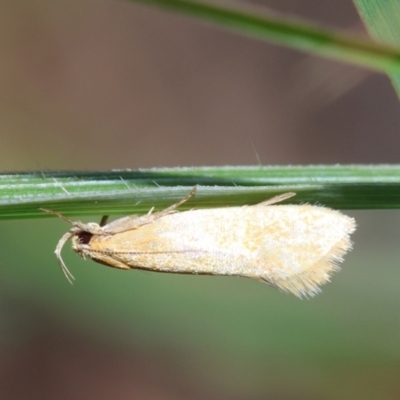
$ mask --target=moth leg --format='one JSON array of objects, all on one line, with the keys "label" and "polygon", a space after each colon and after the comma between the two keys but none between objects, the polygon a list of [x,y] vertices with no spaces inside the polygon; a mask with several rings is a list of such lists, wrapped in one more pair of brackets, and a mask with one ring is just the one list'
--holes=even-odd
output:
[{"label": "moth leg", "polygon": [[116,259],[112,256],[112,254],[108,255],[106,254],[102,254],[97,257],[91,257],[91,259],[97,263],[110,267],[114,268],[128,270],[133,268],[130,266]]},{"label": "moth leg", "polygon": [[289,192],[287,193],[281,194],[273,197],[267,200],[257,204],[257,206],[266,206],[278,203],[290,198],[296,195],[297,194],[293,192]]},{"label": "moth leg", "polygon": [[107,221],[109,217],[109,215],[105,215],[103,216],[102,216],[99,226],[102,227],[106,225],[107,223]]},{"label": "moth leg", "polygon": [[151,215],[153,213],[154,209],[154,207],[153,207],[148,211],[147,215]]},{"label": "moth leg", "polygon": [[161,211],[152,213],[152,208],[149,213],[141,216],[135,215],[128,216],[114,221],[103,227],[103,233],[108,234],[114,234],[136,229],[137,229],[144,225],[149,224],[161,217],[175,212],[175,209],[190,199],[196,192],[197,188],[195,186],[186,197],[178,202]]},{"label": "moth leg", "polygon": [[195,186],[188,194],[185,198],[170,206],[163,210],[153,214],[152,215],[157,217],[157,218],[173,213],[178,207],[186,202],[195,195],[196,191],[197,191],[197,187]]}]

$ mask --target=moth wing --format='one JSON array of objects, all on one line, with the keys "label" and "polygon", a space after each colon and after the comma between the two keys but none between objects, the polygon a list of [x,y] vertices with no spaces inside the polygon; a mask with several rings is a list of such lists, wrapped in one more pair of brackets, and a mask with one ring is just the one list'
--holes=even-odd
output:
[{"label": "moth wing", "polygon": [[[131,267],[167,272],[242,276],[264,281],[285,291],[289,291],[300,297],[318,293],[319,286],[329,281],[331,274],[337,270],[344,254],[351,248],[350,235],[355,229],[354,220],[338,212],[327,208],[311,206],[267,206],[262,205],[205,210],[197,210],[167,215],[141,226],[137,229],[119,233],[106,238],[98,238],[101,251],[119,262]],[[96,253],[96,243],[92,242],[90,248]]]},{"label": "moth wing", "polygon": [[260,275],[259,279],[298,296],[312,296],[320,291],[319,286],[328,282],[332,274],[340,269],[339,265],[343,260],[343,256],[353,247],[349,235],[355,231],[355,220],[337,211],[327,208],[306,205],[302,206],[277,206],[268,208],[273,214],[269,219],[272,223],[266,230],[268,234],[259,250],[257,264],[264,265],[267,273]]}]

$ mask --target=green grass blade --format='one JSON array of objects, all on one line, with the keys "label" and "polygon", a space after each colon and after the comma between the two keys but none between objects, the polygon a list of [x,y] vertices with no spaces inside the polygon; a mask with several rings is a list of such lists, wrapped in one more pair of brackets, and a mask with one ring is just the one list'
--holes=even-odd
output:
[{"label": "green grass blade", "polygon": [[[397,0],[354,0],[356,6],[370,34],[379,41],[397,46],[400,46],[400,2]],[[393,72],[389,74],[398,96],[400,97],[400,73]]]},{"label": "green grass blade", "polygon": [[92,215],[146,213],[153,205],[157,209],[162,209],[183,198],[193,186],[198,185],[198,192],[182,209],[229,206],[258,203],[276,194],[293,191],[298,195],[288,201],[294,204],[308,202],[313,204],[318,203],[335,208],[348,209],[383,209],[400,208],[400,165],[349,165],[347,166],[310,166],[226,167],[158,168],[132,171],[76,172],[17,173],[0,175],[0,219],[15,219],[37,217],[48,217],[38,208],[46,208],[70,215]]},{"label": "green grass blade", "polygon": [[263,40],[267,40],[293,47],[297,49],[312,52],[319,55],[356,64],[383,72],[395,74],[400,72],[400,49],[387,45],[368,42],[352,36],[342,34],[332,30],[328,30],[294,20],[281,19],[268,15],[229,8],[219,5],[214,5],[184,0],[130,0],[138,3],[163,8],[178,13],[182,13],[235,31],[242,34],[255,37]]}]

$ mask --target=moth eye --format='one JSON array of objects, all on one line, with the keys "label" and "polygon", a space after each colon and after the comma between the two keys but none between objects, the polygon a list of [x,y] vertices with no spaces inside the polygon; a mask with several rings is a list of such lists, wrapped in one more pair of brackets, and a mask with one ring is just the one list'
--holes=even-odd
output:
[{"label": "moth eye", "polygon": [[84,245],[89,243],[93,235],[92,234],[88,232],[83,231],[78,234],[79,243]]}]

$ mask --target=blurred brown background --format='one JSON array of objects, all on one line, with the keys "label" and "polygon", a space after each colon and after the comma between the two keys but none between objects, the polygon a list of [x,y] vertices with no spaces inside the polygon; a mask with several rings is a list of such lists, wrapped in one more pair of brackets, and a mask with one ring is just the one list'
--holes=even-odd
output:
[{"label": "blurred brown background", "polygon": [[[364,163],[399,163],[400,105],[387,77],[237,35],[194,20],[121,1],[76,0],[65,2],[8,0],[0,2],[0,131],[4,140],[0,150],[1,171],[34,170],[134,168],[160,166],[257,164],[255,148],[263,164]],[[355,236],[355,250],[347,257],[343,269],[321,295],[310,301],[300,301],[255,282],[225,278],[163,276],[135,271],[126,273],[83,262],[66,250],[66,259],[78,280],[72,289],[58,270],[52,249],[66,228],[60,221],[3,221],[0,236],[2,245],[0,295],[0,399],[136,399],[399,399],[400,388],[399,253],[398,212],[348,212],[356,217],[360,228]],[[274,1],[257,2],[259,6],[364,35],[362,24],[350,0]]]}]

